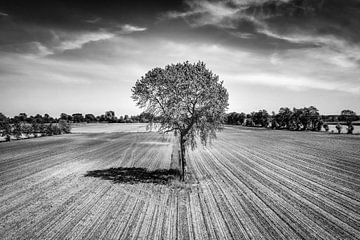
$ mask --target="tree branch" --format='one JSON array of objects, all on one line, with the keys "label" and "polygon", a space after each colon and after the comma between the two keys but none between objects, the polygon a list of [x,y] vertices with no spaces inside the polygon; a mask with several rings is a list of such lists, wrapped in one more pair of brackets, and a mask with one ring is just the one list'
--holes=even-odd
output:
[{"label": "tree branch", "polygon": [[158,99],[154,96],[155,99],[161,108],[163,112],[164,115],[166,115],[165,109]]},{"label": "tree branch", "polygon": [[175,127],[176,128],[172,128],[165,131],[162,133],[167,133],[175,130],[179,130],[179,128]]}]

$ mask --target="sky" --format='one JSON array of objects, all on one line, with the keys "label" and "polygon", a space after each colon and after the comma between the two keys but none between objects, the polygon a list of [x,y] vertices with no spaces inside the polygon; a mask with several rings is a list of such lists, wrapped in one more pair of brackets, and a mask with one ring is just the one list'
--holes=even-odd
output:
[{"label": "sky", "polygon": [[142,112],[131,98],[131,89],[137,79],[153,68],[186,61],[195,62],[202,61],[222,80],[229,93],[229,112],[250,112],[264,109],[277,112],[280,107],[295,107],[316,106],[322,114],[339,114],[341,110],[348,108],[360,114],[360,0],[229,0],[113,1],[109,0],[95,1],[50,1],[33,1],[1,0],[0,5],[0,111],[9,117],[24,112],[30,115],[47,113],[57,118],[61,113],[92,113],[98,116],[109,110],[115,111],[116,115],[134,115]]}]

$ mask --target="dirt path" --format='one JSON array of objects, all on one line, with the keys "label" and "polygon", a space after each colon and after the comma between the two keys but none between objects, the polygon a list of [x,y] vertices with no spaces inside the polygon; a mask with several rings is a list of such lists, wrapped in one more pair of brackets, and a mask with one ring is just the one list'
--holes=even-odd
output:
[{"label": "dirt path", "polygon": [[0,144],[0,239],[358,239],[360,232],[360,138],[356,137],[309,133],[297,133],[282,131],[270,131],[229,128],[219,134],[218,140],[211,145],[189,153],[188,183],[184,185],[175,181],[170,184],[160,184],[139,182],[134,184],[115,182],[95,177],[84,177],[90,171],[123,167],[145,168],[151,171],[170,168],[173,139],[171,135],[162,136],[156,133],[127,132],[83,133],[27,140]]}]

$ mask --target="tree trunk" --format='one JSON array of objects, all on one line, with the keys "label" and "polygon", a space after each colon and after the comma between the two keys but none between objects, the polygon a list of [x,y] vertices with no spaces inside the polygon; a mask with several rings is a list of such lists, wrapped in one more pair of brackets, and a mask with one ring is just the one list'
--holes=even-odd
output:
[{"label": "tree trunk", "polygon": [[181,180],[184,181],[185,179],[185,167],[186,163],[185,156],[185,141],[183,136],[181,133],[180,138],[180,145],[181,155],[180,153],[181,161],[181,169],[182,173]]}]

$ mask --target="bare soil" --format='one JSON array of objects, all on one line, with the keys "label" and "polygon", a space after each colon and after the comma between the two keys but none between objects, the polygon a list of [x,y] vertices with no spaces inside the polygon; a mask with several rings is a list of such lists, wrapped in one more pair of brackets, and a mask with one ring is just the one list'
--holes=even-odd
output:
[{"label": "bare soil", "polygon": [[229,127],[218,135],[218,139],[210,145],[188,152],[188,171],[185,183],[178,182],[176,172],[170,170],[174,139],[172,134],[163,135],[132,126],[129,133],[124,126],[109,125],[110,129],[101,125],[94,126],[79,126],[75,134],[55,136],[0,144],[0,239],[359,239],[360,233],[360,136],[354,136],[307,132],[295,132]]}]

